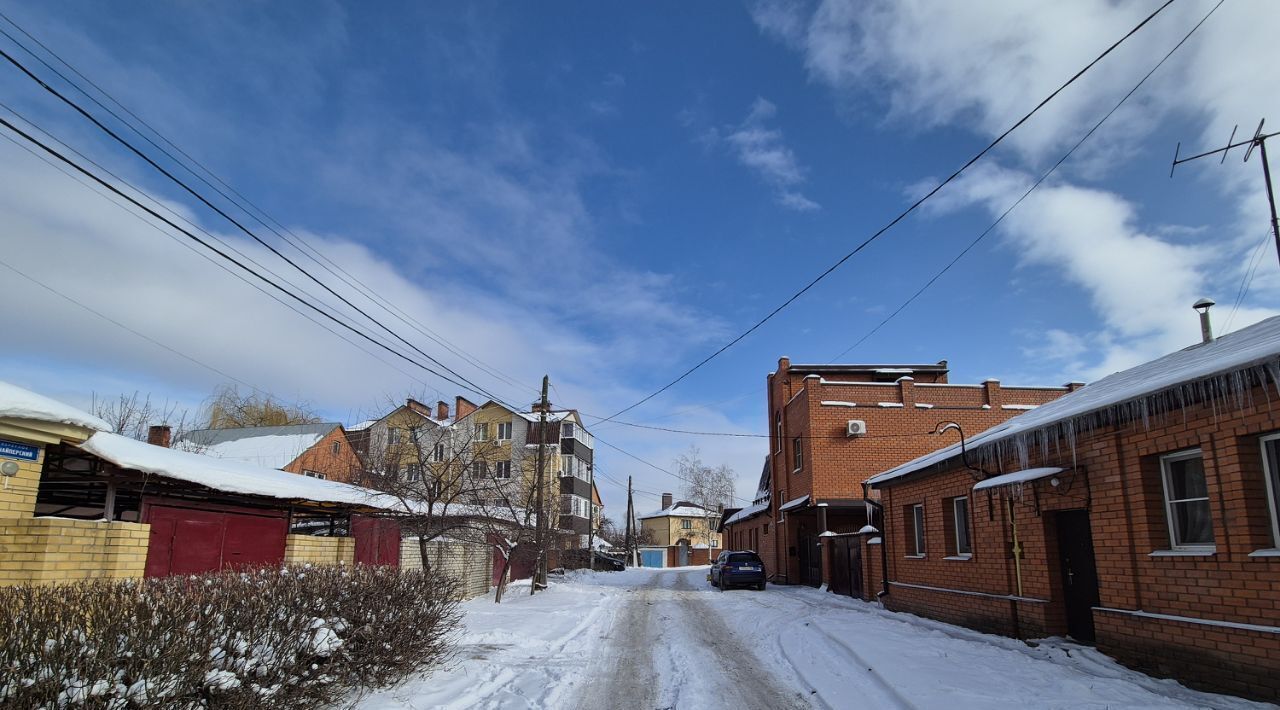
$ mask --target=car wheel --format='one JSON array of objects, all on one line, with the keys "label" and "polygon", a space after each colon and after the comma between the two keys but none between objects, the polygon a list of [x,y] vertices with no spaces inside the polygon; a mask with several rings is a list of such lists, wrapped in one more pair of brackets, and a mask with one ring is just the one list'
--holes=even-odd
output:
[{"label": "car wheel", "polygon": [[762,582],[758,583],[757,588],[758,591],[764,591],[766,587],[766,582],[762,581]]}]

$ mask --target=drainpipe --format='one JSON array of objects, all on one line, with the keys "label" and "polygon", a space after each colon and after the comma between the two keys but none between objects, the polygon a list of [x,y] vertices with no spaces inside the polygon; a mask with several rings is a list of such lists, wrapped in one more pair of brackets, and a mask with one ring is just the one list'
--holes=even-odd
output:
[{"label": "drainpipe", "polygon": [[881,551],[882,589],[877,595],[877,599],[886,596],[890,593],[887,564],[887,543],[885,539],[887,535],[887,517],[884,513],[883,505],[877,501],[872,500],[869,496],[869,488],[865,480],[862,484],[864,496],[864,502],[880,513],[881,522],[880,531],[881,541],[879,546]]},{"label": "drainpipe", "polygon": [[1017,592],[1019,597],[1024,596],[1023,591],[1023,583],[1020,564],[1022,556],[1022,548],[1018,539],[1017,528],[1014,506],[1011,495],[1008,499],[1008,508],[1012,532],[1012,550],[1014,558],[1017,587]]}]

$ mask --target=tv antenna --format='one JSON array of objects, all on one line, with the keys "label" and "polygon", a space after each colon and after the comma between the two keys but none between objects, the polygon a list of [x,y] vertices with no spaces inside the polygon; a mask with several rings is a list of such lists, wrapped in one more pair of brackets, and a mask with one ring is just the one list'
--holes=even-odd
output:
[{"label": "tv antenna", "polygon": [[1170,178],[1178,165],[1221,153],[1220,164],[1224,163],[1228,152],[1234,148],[1247,145],[1243,160],[1247,163],[1256,147],[1259,152],[1269,204],[1272,230],[1276,245],[1278,258],[1280,258],[1280,221],[1277,217],[1277,210],[1265,144],[1266,140],[1280,134],[1280,132],[1263,133],[1265,117],[1260,122],[1252,138],[1238,142],[1233,142],[1238,128],[1238,123],[1233,130],[1225,147],[1205,152],[1184,158],[1180,157],[1180,141],[1177,145],[1171,167]]}]

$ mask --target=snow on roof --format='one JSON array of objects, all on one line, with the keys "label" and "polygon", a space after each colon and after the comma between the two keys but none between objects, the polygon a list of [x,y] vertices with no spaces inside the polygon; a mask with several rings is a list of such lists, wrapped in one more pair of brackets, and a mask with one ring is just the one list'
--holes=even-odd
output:
[{"label": "snow on roof", "polygon": [[[1280,315],[1220,337],[1208,343],[1200,343],[1109,376],[968,438],[966,444],[970,450],[1068,422],[1196,382],[1258,366],[1269,365],[1272,379],[1280,382]],[[956,443],[888,470],[868,479],[871,485],[882,484],[960,455],[960,444]]]},{"label": "snow on roof", "polygon": [[788,511],[805,505],[809,501],[810,495],[805,495],[787,502],[779,507],[779,511]]},{"label": "snow on roof", "polygon": [[1061,467],[1043,467],[1023,470],[997,476],[979,482],[973,487],[974,491],[998,487],[1004,485],[1012,485],[1024,483],[1052,476],[1063,471]]},{"label": "snow on roof", "polygon": [[344,428],[348,431],[352,431],[352,432],[365,430],[377,423],[380,419],[374,419],[370,420],[366,420]]},{"label": "snow on roof", "polygon": [[337,422],[305,425],[196,430],[190,433],[174,444],[173,448],[223,459],[228,459],[280,469],[288,465],[338,427]]},{"label": "snow on roof", "polygon": [[100,431],[109,431],[112,427],[101,418],[53,399],[0,380],[0,417],[6,417],[67,424]]},{"label": "snow on roof", "polygon": [[667,508],[663,509],[644,515],[638,516],[639,519],[647,519],[663,517],[709,517],[716,514],[700,506],[686,501],[680,501]]},{"label": "snow on roof", "polygon": [[766,502],[758,503],[743,508],[728,518],[724,523],[728,525],[743,521],[768,510],[769,504],[766,500]]},{"label": "snow on roof", "polygon": [[123,468],[196,484],[218,491],[283,499],[359,505],[389,509],[400,507],[393,499],[375,491],[347,484],[294,474],[252,464],[157,446],[112,433],[97,432],[78,448]]},{"label": "snow on roof", "polygon": [[[574,421],[575,412],[570,409],[565,411],[555,411],[547,413],[547,422],[559,422],[567,419]],[[530,422],[536,423],[540,421],[541,414],[537,412],[515,412],[516,415]]]}]

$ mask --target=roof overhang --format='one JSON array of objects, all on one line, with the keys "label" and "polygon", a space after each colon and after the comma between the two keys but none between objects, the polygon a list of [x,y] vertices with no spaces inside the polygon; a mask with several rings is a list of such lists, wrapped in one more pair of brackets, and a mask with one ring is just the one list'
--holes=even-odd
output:
[{"label": "roof overhang", "polygon": [[810,495],[805,495],[788,502],[779,507],[779,512],[786,512],[804,507],[806,507],[810,500]]},{"label": "roof overhang", "polygon": [[1065,470],[1059,467],[1042,467],[1023,470],[1000,475],[978,482],[972,489],[976,491],[1006,486],[1014,486],[1032,482],[1053,476]]}]

